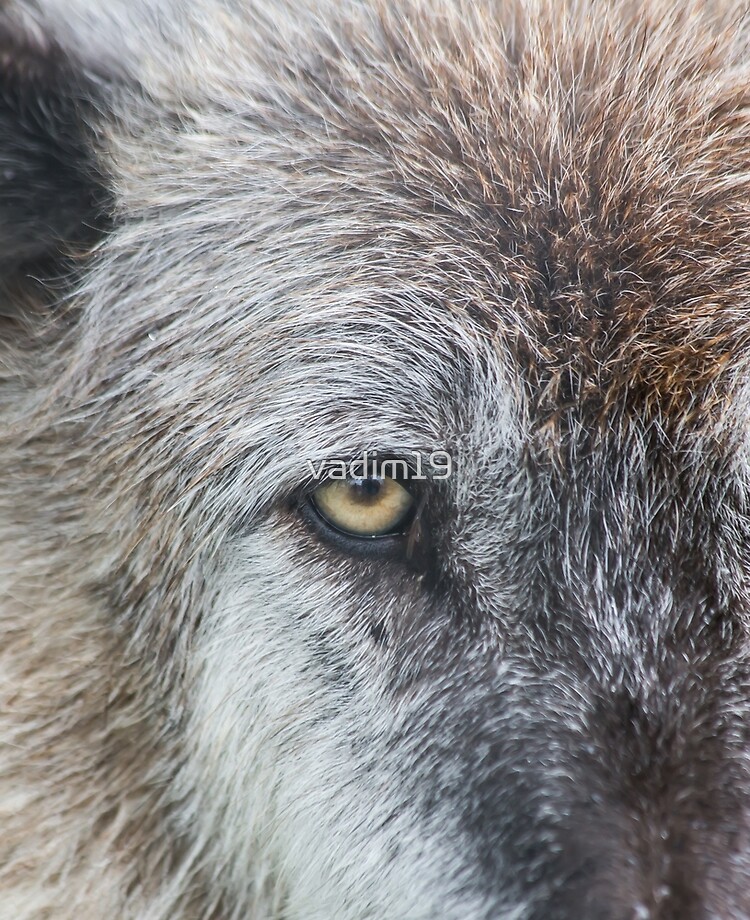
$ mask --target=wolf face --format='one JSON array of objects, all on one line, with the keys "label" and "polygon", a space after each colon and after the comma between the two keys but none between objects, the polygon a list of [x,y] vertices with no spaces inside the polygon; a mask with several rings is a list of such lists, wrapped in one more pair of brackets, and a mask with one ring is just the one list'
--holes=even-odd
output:
[{"label": "wolf face", "polygon": [[[747,443],[750,346],[750,63],[742,4],[551,0],[194,1],[179,3],[12,0],[0,9],[0,815],[0,916],[5,920],[271,920],[738,920],[750,917],[750,468]],[[424,458],[428,478],[317,480],[311,470],[367,451],[382,459]],[[429,475],[430,451],[449,453],[451,476]]]}]

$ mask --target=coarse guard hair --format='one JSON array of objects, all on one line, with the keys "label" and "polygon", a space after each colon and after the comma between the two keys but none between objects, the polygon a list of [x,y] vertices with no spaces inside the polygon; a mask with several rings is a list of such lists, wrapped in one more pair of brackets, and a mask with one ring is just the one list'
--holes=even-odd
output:
[{"label": "coarse guard hair", "polygon": [[[6,0],[0,3],[0,920],[749,920],[750,894],[750,47],[746,3],[695,0]],[[352,469],[364,452],[391,467]]]}]

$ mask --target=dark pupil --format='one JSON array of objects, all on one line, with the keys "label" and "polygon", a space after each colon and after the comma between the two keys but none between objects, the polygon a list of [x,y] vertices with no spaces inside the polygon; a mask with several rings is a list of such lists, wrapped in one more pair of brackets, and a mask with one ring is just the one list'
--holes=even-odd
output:
[{"label": "dark pupil", "polygon": [[351,481],[351,486],[355,499],[366,502],[372,501],[378,497],[382,487],[382,479],[370,477],[372,478],[356,478]]}]

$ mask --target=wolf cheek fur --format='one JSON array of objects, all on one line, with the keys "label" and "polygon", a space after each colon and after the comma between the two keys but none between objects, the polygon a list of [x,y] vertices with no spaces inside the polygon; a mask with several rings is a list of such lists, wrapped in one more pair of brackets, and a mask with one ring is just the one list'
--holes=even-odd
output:
[{"label": "wolf cheek fur", "polygon": [[[443,1],[342,2],[10,0],[0,17],[0,920],[460,920],[746,920],[750,915],[750,708],[747,375],[750,348],[748,31],[740,3]],[[327,536],[303,514],[309,462],[358,457],[372,445],[397,458],[419,445],[452,450],[452,476],[424,485],[420,563]]]}]

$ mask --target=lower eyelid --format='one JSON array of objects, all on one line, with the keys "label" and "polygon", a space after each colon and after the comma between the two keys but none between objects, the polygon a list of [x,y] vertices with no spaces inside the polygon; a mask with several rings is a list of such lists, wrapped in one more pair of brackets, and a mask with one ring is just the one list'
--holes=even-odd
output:
[{"label": "lower eyelid", "polygon": [[[391,527],[387,528],[381,533],[376,532],[368,533],[366,528],[367,518],[367,513],[364,509],[359,514],[355,513],[349,529],[337,521],[334,515],[326,511],[313,497],[311,503],[316,514],[322,519],[323,523],[352,538],[361,540],[376,539],[388,535],[407,520],[410,509],[406,509],[404,515],[394,516],[394,522]],[[358,523],[357,518],[361,519],[360,533],[356,530]]]},{"label": "lower eyelid", "polygon": [[397,560],[405,554],[406,537],[403,533],[387,534],[370,537],[347,534],[326,521],[316,509],[311,500],[307,499],[298,506],[298,512],[308,527],[318,539],[327,543],[348,556],[354,557]]}]

